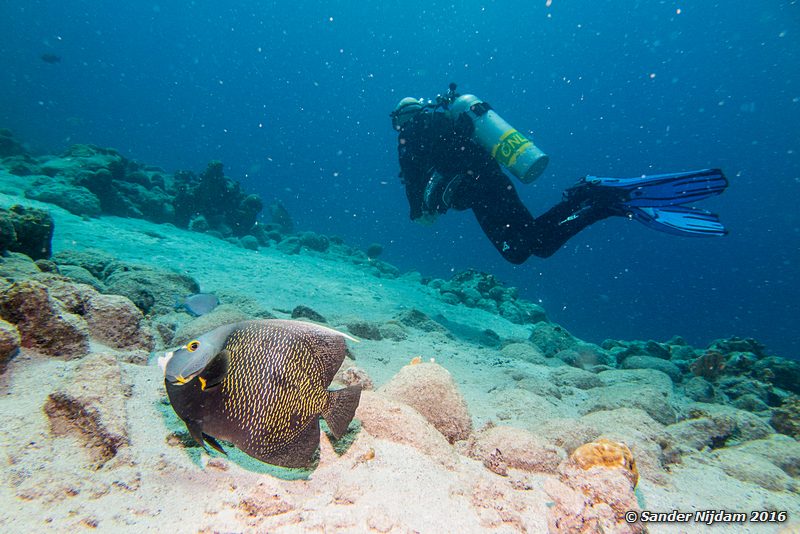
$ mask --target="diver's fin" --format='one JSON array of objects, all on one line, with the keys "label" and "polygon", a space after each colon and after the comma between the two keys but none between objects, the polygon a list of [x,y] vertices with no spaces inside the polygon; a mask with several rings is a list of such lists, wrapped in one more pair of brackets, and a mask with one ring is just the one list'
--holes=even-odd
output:
[{"label": "diver's fin", "polygon": [[606,188],[610,191],[616,190],[620,192],[618,202],[627,208],[646,207],[660,207],[682,205],[702,200],[715,195],[721,194],[728,186],[727,178],[720,169],[703,169],[703,170],[645,176],[635,178],[616,178],[588,176],[584,179],[585,183],[602,188]]},{"label": "diver's fin", "polygon": [[630,217],[654,230],[681,236],[692,237],[715,237],[727,235],[728,231],[721,223],[717,215],[701,209],[678,206],[670,206],[661,208],[639,207],[629,208],[628,212]]},{"label": "diver's fin", "polygon": [[329,392],[329,396],[330,400],[327,408],[322,414],[332,433],[338,439],[347,432],[347,429],[354,416],[360,400],[361,392],[361,386],[355,385],[338,390]]}]

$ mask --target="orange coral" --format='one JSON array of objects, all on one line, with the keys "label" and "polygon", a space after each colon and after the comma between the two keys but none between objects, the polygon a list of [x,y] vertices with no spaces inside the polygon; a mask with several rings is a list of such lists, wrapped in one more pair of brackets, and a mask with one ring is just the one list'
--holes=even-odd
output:
[{"label": "orange coral", "polygon": [[420,363],[421,363],[422,359],[421,356],[417,356],[413,358],[412,358],[409,364],[410,365],[416,365]]},{"label": "orange coral", "polygon": [[596,441],[585,444],[577,448],[569,458],[573,463],[584,470],[597,466],[608,468],[622,468],[634,487],[638,484],[638,471],[631,451],[626,444],[602,438]]}]

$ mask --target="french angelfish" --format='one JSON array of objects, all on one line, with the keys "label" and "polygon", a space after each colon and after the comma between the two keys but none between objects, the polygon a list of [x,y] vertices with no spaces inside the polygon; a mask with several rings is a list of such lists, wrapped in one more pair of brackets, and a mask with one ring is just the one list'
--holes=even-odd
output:
[{"label": "french angelfish", "polygon": [[184,422],[194,440],[205,448],[206,442],[219,452],[225,452],[216,439],[227,440],[249,455],[264,462],[285,467],[305,467],[310,465],[319,443],[319,416],[323,417],[337,440],[345,433],[354,416],[361,394],[360,385],[333,391],[327,389],[344,359],[346,351],[345,338],[357,341],[350,336],[316,324],[287,320],[253,320],[222,326],[207,333],[159,359],[159,364],[164,369],[167,394],[175,412]]}]

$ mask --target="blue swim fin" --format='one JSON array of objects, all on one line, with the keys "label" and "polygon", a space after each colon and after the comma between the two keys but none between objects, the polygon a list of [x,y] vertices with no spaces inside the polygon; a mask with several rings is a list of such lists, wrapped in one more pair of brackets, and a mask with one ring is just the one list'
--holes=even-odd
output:
[{"label": "blue swim fin", "polygon": [[688,237],[717,237],[727,235],[728,231],[721,223],[717,215],[698,208],[691,208],[680,206],[668,206],[659,208],[645,207],[630,207],[628,211],[630,217],[652,229],[670,234]]},{"label": "blue swim fin", "polygon": [[617,202],[623,209],[641,207],[660,207],[682,205],[702,200],[715,195],[721,194],[728,186],[727,179],[720,169],[705,169],[696,171],[643,176],[636,178],[617,178],[586,176],[583,181],[591,186],[595,186],[609,192],[618,193]]}]

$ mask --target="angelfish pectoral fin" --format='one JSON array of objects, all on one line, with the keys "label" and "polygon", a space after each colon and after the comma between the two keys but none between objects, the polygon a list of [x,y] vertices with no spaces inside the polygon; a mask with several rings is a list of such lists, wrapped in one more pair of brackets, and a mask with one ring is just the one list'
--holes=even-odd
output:
[{"label": "angelfish pectoral fin", "polygon": [[205,443],[202,430],[202,426],[200,422],[191,420],[184,420],[186,426],[191,436],[197,444],[206,449]]},{"label": "angelfish pectoral fin", "polygon": [[206,442],[215,450],[227,456],[226,452],[216,440],[215,438],[202,432],[202,427],[200,422],[196,421],[185,421],[188,430],[195,442],[208,452],[208,448],[206,446]]},{"label": "angelfish pectoral fin", "polygon": [[227,456],[226,452],[221,445],[217,442],[215,438],[204,433],[203,435],[205,439],[212,448],[222,454]]}]

